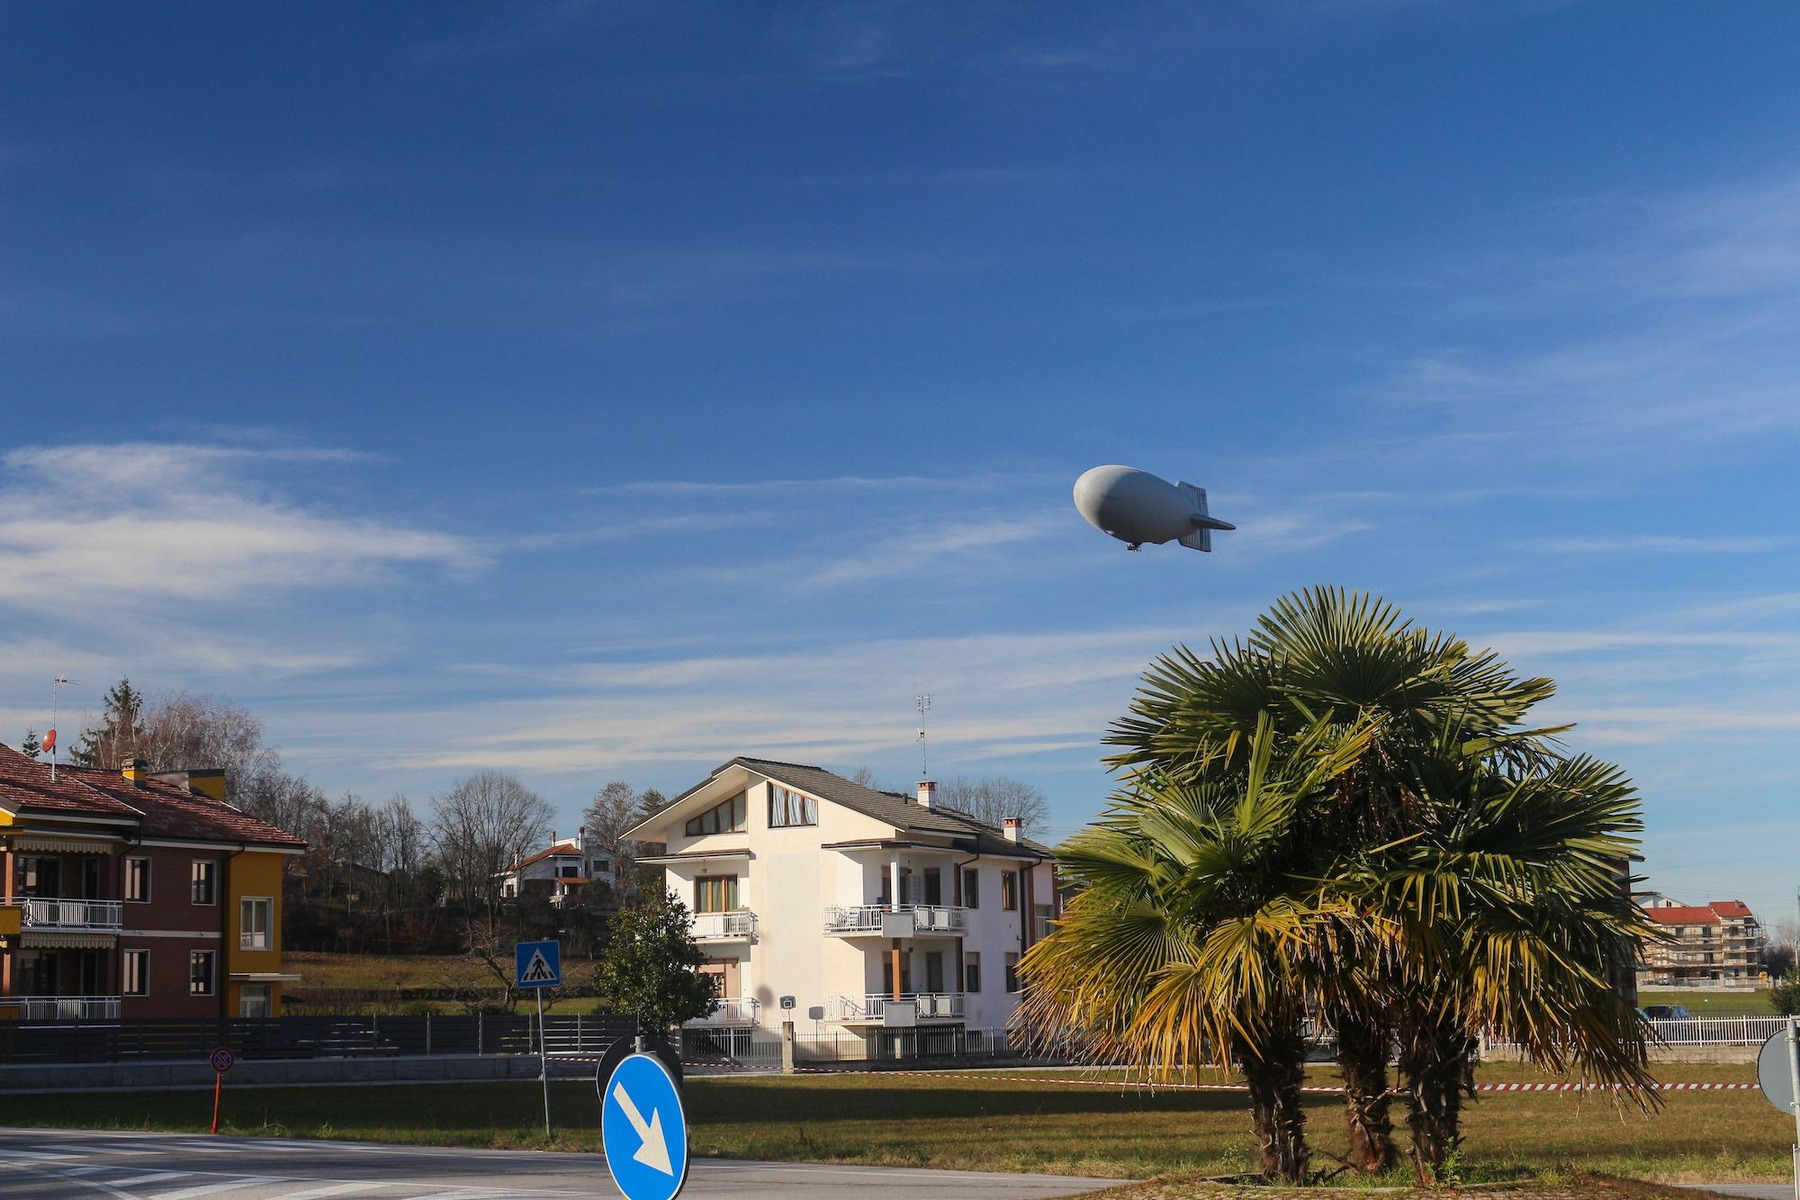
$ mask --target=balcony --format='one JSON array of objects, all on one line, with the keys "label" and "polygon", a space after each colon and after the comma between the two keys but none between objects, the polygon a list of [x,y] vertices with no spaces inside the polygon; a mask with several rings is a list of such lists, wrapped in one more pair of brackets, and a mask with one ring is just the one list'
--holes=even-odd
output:
[{"label": "balcony", "polygon": [[757,933],[757,919],[754,913],[748,910],[735,910],[725,912],[693,914],[691,932],[694,939],[701,942],[739,941],[754,941]]},{"label": "balcony", "polygon": [[707,1015],[684,1022],[688,1026],[698,1026],[744,1024],[755,1024],[757,1011],[759,1006],[757,1000],[744,998],[722,998],[714,1001],[714,1006]]},{"label": "balcony", "polygon": [[965,998],[962,993],[908,993],[901,996],[898,1005],[889,994],[831,997],[827,1007],[827,1020],[843,1023],[873,1023],[895,1025],[911,1024],[907,1017],[916,1016],[916,1020],[956,1020],[964,1018]]},{"label": "balcony", "polygon": [[870,935],[888,937],[936,936],[959,936],[966,931],[968,909],[958,906],[907,904],[893,908],[880,904],[853,906],[827,906],[823,913],[823,928],[826,933],[848,935]]},{"label": "balcony", "polygon": [[0,998],[0,1007],[13,1006],[17,1007],[19,1019],[29,1021],[119,1020],[121,998],[117,996],[25,996]]},{"label": "balcony", "polygon": [[122,903],[118,901],[75,899],[49,899],[28,898],[13,901],[23,909],[23,932],[54,931],[118,932],[122,925]]}]

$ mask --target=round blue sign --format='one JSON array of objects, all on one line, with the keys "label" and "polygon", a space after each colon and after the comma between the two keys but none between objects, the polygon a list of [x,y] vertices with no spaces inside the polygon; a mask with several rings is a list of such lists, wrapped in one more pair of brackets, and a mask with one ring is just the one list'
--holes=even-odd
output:
[{"label": "round blue sign", "polygon": [[676,1082],[666,1066],[655,1055],[637,1053],[624,1058],[605,1084],[601,1118],[603,1147],[609,1172],[626,1200],[674,1200],[685,1184],[689,1163],[687,1122]]}]

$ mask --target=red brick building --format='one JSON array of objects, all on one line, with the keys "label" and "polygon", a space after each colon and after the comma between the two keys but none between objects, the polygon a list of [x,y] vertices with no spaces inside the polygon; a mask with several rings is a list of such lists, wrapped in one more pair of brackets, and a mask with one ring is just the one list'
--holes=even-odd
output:
[{"label": "red brick building", "polygon": [[282,971],[280,938],[283,862],[304,850],[306,843],[225,803],[223,774],[215,770],[150,774],[138,759],[119,772],[59,765],[57,769],[0,745],[0,1020],[280,1015],[282,985],[298,978]]}]

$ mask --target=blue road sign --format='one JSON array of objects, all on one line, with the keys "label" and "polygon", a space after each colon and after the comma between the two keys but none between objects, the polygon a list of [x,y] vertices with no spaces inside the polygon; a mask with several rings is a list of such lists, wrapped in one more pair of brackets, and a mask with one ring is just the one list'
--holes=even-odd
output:
[{"label": "blue road sign", "polygon": [[536,988],[561,986],[560,945],[556,940],[517,943],[515,947],[515,985],[520,988]]},{"label": "blue road sign", "polygon": [[602,1137],[606,1162],[616,1185],[627,1200],[673,1200],[684,1187],[689,1163],[687,1123],[677,1084],[666,1065],[652,1054],[636,1053],[623,1059],[607,1081],[602,1106]]}]

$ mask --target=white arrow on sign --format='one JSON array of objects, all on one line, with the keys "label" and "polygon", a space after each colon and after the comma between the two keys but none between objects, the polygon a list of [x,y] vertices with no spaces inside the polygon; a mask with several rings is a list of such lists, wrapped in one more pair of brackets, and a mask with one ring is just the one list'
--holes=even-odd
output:
[{"label": "white arrow on sign", "polygon": [[613,1097],[620,1106],[642,1143],[632,1158],[646,1166],[672,1177],[674,1172],[668,1145],[660,1124],[660,1114],[654,1107],[647,1123],[620,1083],[614,1082]]}]

